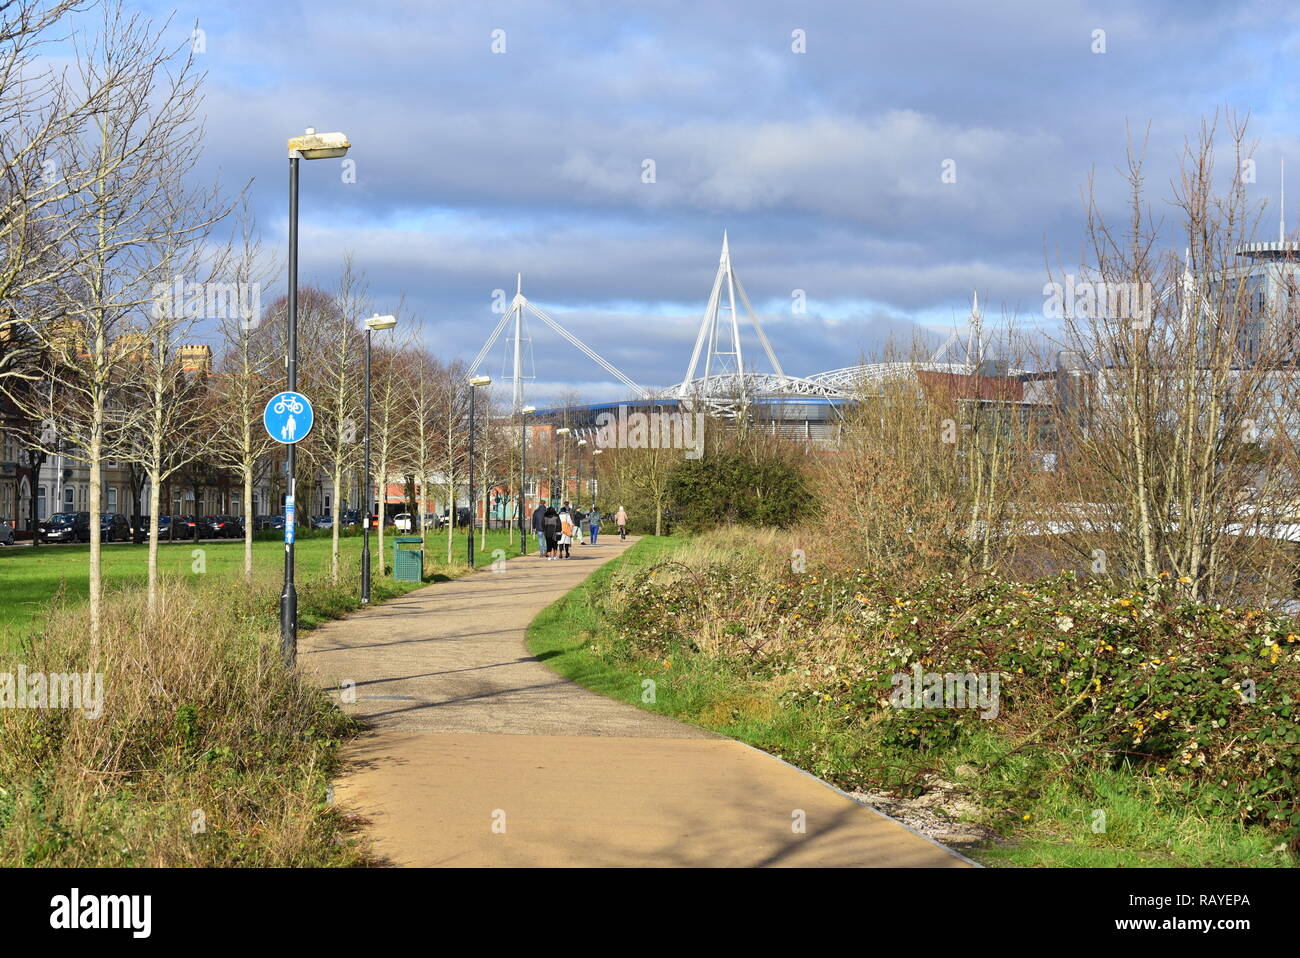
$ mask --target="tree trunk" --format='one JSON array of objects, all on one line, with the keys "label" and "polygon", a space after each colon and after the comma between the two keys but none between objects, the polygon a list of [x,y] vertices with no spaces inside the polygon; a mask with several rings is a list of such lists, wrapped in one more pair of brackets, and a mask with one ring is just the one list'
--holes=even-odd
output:
[{"label": "tree trunk", "polygon": [[337,464],[340,460],[336,459],[336,465],[333,475],[333,493],[331,533],[332,548],[331,553],[331,581],[337,585],[339,578],[339,555],[341,507],[342,498],[340,492],[342,481],[342,470]]},{"label": "tree trunk", "polygon": [[453,561],[453,533],[457,518],[457,508],[455,500],[455,488],[454,475],[449,468],[448,479],[448,503],[447,546],[447,563],[449,567]]},{"label": "tree trunk", "polygon": [[159,527],[161,494],[161,485],[156,476],[150,475],[150,508],[148,542],[147,577],[147,608],[151,618],[156,614],[157,606]]},{"label": "tree trunk", "polygon": [[[37,533],[37,525],[38,521],[37,512],[38,488],[40,471],[48,457],[43,454],[38,457],[34,457],[29,453],[28,461],[31,473],[29,501],[29,526],[32,536],[32,548],[39,546],[39,537]],[[50,493],[47,489],[47,504],[48,506]]]},{"label": "tree trunk", "polygon": [[427,484],[422,472],[416,482],[416,497],[415,508],[411,514],[412,529],[407,534],[412,535],[418,534],[421,538],[421,546],[426,557],[425,566],[421,572],[427,572],[428,552],[427,532],[422,519],[422,510],[426,507],[427,497]]},{"label": "tree trunk", "polygon": [[[380,477],[377,487],[383,491],[384,495],[374,494],[377,502],[376,514],[379,516],[376,525],[379,573],[382,578],[386,573],[384,546],[384,521],[386,510],[386,483],[384,479],[387,473],[387,459],[382,457],[379,463]],[[368,499],[375,491],[367,489],[367,510],[368,508]],[[371,476],[372,483],[375,477]]]},{"label": "tree trunk", "polygon": [[253,505],[253,466],[251,461],[246,460],[243,468],[244,490],[244,577],[246,582],[251,583],[253,571],[252,546],[254,528]]},{"label": "tree trunk", "polygon": [[102,498],[102,434],[103,412],[102,400],[97,396],[94,404],[91,440],[88,451],[89,461],[89,534],[88,591],[90,622],[90,638],[92,649],[92,662],[96,658],[101,629],[102,596],[101,504]]}]

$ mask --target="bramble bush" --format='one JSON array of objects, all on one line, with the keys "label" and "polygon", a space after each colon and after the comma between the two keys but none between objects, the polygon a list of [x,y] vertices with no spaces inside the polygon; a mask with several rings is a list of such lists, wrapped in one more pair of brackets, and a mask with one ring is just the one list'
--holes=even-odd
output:
[{"label": "bramble bush", "polygon": [[[1006,740],[1008,754],[1033,746],[1064,765],[1131,769],[1134,774],[1173,777],[1201,810],[1270,824],[1300,838],[1300,635],[1294,622],[1269,612],[1187,601],[1167,575],[1131,590],[1065,573],[1027,583],[939,575],[901,594],[895,583],[862,569],[828,578],[816,573],[757,576],[750,569],[719,562],[699,569],[668,561],[617,582],[606,611],[628,655],[707,655],[740,657],[752,673],[792,676],[789,707],[833,710],[883,747],[923,753],[952,746],[967,736],[992,729]],[[1001,673],[998,717],[983,721],[977,709],[902,709],[890,705],[891,675],[910,672],[918,662],[926,673]]]}]

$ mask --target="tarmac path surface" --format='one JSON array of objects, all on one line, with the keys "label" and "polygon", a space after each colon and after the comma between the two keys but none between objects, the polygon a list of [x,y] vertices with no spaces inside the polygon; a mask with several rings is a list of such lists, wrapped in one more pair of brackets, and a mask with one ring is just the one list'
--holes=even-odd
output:
[{"label": "tarmac path surface", "polygon": [[851,799],[830,785],[747,745],[600,695],[564,679],[527,652],[525,634],[530,620],[604,563],[631,547],[614,536],[593,546],[573,546],[573,560],[512,559],[502,572],[481,571],[454,581],[437,583],[303,634],[299,653],[300,665],[326,689],[351,688],[356,700],[341,706],[370,727],[344,750],[344,772],[335,785],[335,802],[368,820],[367,833],[378,856],[397,866],[885,866],[966,867],[969,861]]}]

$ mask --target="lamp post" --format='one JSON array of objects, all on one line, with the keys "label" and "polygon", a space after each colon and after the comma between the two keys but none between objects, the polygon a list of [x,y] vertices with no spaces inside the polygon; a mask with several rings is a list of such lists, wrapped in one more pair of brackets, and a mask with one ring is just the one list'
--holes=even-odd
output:
[{"label": "lamp post", "polygon": [[469,497],[471,513],[468,534],[468,563],[470,570],[474,568],[475,555],[474,530],[475,518],[473,514],[476,494],[474,472],[475,436],[475,398],[478,387],[490,386],[492,379],[487,376],[474,376],[468,380],[471,387],[470,396],[469,441]]},{"label": "lamp post", "polygon": [[555,467],[553,473],[553,479],[551,493],[551,497],[554,501],[555,506],[558,507],[562,502],[562,489],[560,497],[556,495],[556,478],[562,485],[563,480],[559,477],[560,459],[560,445],[563,437],[568,435],[570,431],[568,427],[560,427],[555,429]]},{"label": "lamp post", "polygon": [[372,493],[371,458],[371,402],[372,398],[371,381],[372,354],[371,339],[373,330],[393,329],[398,321],[394,315],[375,315],[363,321],[366,329],[365,346],[365,397],[364,472],[362,504],[364,515],[362,520],[363,536],[361,599],[362,605],[370,603],[371,587],[371,556],[369,543],[370,527],[370,510],[369,505]]},{"label": "lamp post", "polygon": [[590,497],[593,507],[599,495],[598,488],[598,477],[595,457],[602,455],[604,450],[600,448],[593,449],[593,467],[592,484],[593,488]]},{"label": "lamp post", "polygon": [[[289,169],[288,277],[286,355],[287,390],[297,392],[297,288],[299,161],[341,157],[347,153],[350,143],[344,133],[317,134],[313,128],[307,128],[304,135],[291,138],[287,142]],[[280,601],[281,649],[287,665],[293,666],[296,659],[297,617],[297,596],[295,582],[294,530],[289,526],[290,505],[296,522],[296,444],[290,443],[287,450],[286,515],[284,580]]]},{"label": "lamp post", "polygon": [[526,462],[527,440],[526,417],[536,411],[534,406],[522,406],[520,410],[521,428],[521,461],[519,495],[519,517],[520,551],[524,555],[528,554],[525,544],[527,537],[525,521],[526,499]]}]

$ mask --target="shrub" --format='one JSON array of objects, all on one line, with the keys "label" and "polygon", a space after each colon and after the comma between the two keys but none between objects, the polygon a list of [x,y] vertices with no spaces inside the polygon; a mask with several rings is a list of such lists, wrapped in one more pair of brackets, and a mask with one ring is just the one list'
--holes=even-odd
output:
[{"label": "shrub", "polygon": [[685,459],[675,465],[669,475],[668,494],[675,521],[690,530],[704,530],[731,523],[761,526],[787,527],[798,519],[809,499],[806,483],[799,467],[784,455],[753,455],[742,452],[720,452],[698,459]]},{"label": "shrub", "polygon": [[[1165,777],[1205,813],[1229,813],[1247,822],[1266,822],[1300,839],[1300,636],[1293,622],[1274,614],[1187,601],[1166,576],[1128,590],[1065,574],[1023,583],[994,579],[970,582],[945,574],[903,592],[894,581],[861,569],[830,578],[818,573],[758,575],[741,562],[716,562],[698,569],[667,562],[618,581],[605,610],[628,654],[660,657],[703,653],[743,660],[751,671],[792,677],[791,707],[824,709],[874,747],[923,755],[993,729],[1003,739],[1003,757],[1034,748],[1059,767],[1128,768],[1136,775]],[[997,720],[984,722],[976,709],[903,709],[890,704],[891,675],[909,673],[919,663],[925,673],[999,673],[1000,699]]]}]

